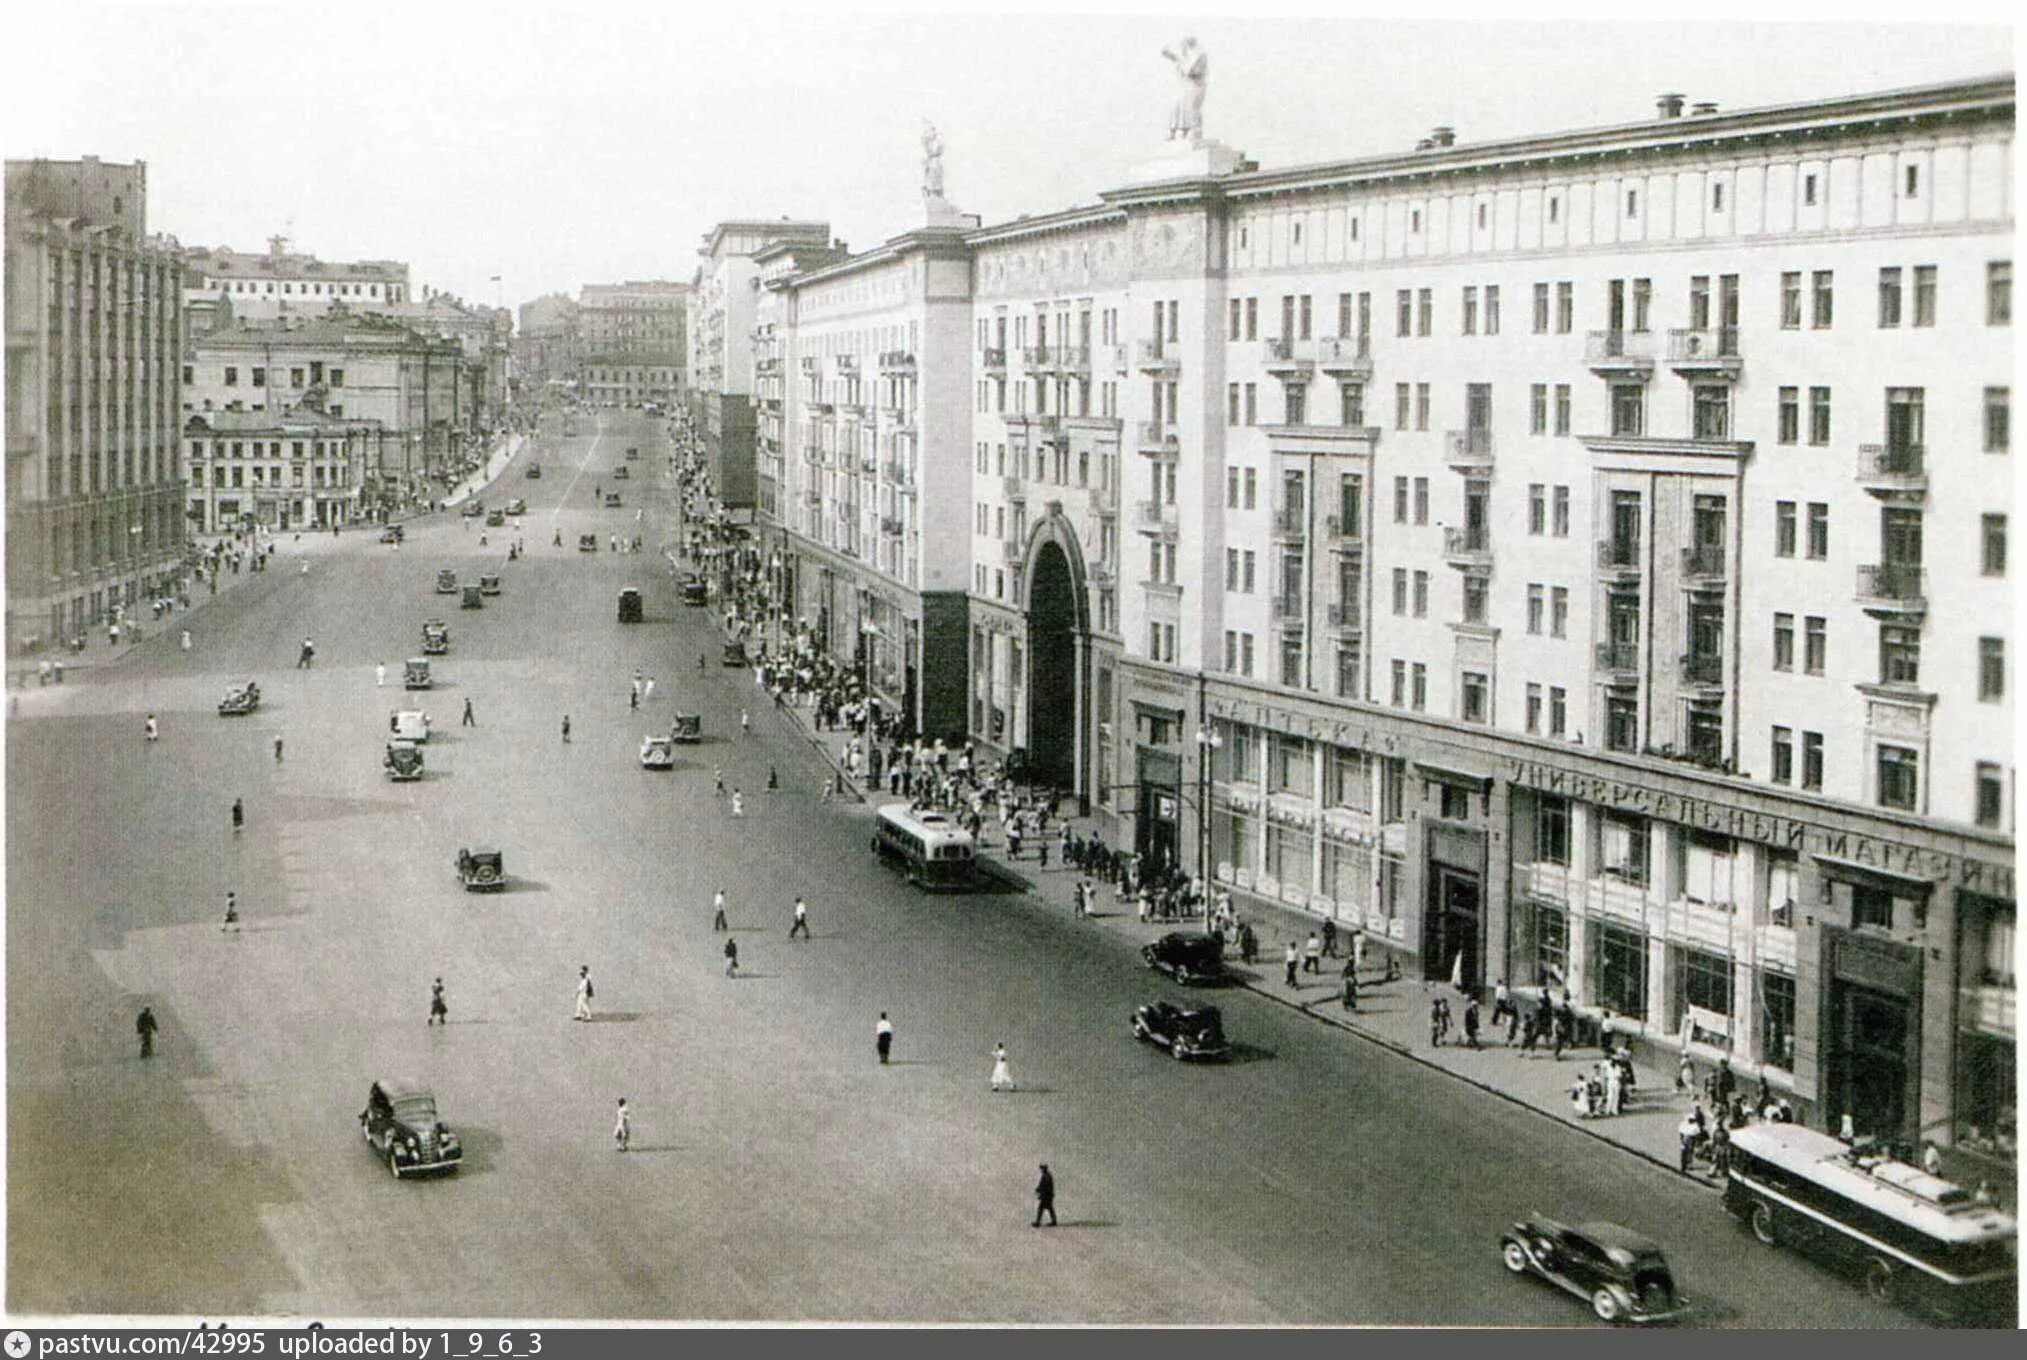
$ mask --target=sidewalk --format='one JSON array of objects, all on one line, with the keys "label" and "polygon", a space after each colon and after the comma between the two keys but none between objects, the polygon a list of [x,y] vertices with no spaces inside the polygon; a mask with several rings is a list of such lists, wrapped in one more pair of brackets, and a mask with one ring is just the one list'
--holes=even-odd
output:
[{"label": "sidewalk", "polygon": [[[1361,973],[1357,1012],[1343,1010],[1340,974],[1347,936],[1339,935],[1340,957],[1323,961],[1323,974],[1299,974],[1296,988],[1285,986],[1281,950],[1288,940],[1303,941],[1318,919],[1267,903],[1252,902],[1242,913],[1259,935],[1261,958],[1253,967],[1230,962],[1233,978],[1256,995],[1358,1036],[1668,1170],[1679,1171],[1679,1146],[1675,1131],[1692,1098],[1673,1089],[1674,1070],[1636,1062],[1637,1089],[1621,1115],[1596,1119],[1576,1117],[1570,1097],[1571,1084],[1601,1056],[1597,1048],[1567,1050],[1559,1061],[1544,1047],[1529,1055],[1506,1045],[1505,1025],[1491,1025],[1489,1004],[1483,1007],[1479,1050],[1462,1046],[1463,999],[1445,982],[1419,977],[1411,956],[1401,955],[1402,978],[1384,983],[1385,948],[1369,946]],[[1018,861],[1008,863],[988,821],[980,851],[991,872],[1070,912],[1073,886],[1082,875],[1054,861],[1043,871],[1032,848]],[[1100,884],[1092,925],[1142,945],[1172,930],[1201,930],[1201,919],[1140,922],[1133,908],[1120,903],[1111,887]],[[815,732],[808,709],[790,704],[779,710],[840,774],[844,772],[843,754],[852,732]],[[1440,995],[1450,996],[1453,1032],[1441,1047],[1430,1045],[1428,1018],[1431,1000]],[[860,802],[882,797],[880,789],[864,790],[846,773],[845,788]],[[1721,1183],[1707,1174],[1688,1177],[1716,1189]],[[1081,835],[1093,828],[1073,818],[1070,825]]]},{"label": "sidewalk", "polygon": [[507,465],[525,446],[526,436],[517,433],[509,436],[493,452],[482,467],[455,484],[441,500],[445,507],[455,506],[484,490],[501,475]]}]

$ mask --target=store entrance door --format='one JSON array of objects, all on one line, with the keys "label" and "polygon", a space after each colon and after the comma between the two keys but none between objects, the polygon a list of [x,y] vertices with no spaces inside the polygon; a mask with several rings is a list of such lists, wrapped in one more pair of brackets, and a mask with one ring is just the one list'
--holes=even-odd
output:
[{"label": "store entrance door", "polygon": [[1833,1122],[1849,1111],[1856,1133],[1884,1138],[1910,1137],[1914,1132],[1909,1103],[1910,1066],[1909,1051],[1913,1026],[1908,1001],[1875,989],[1840,980],[1834,984],[1832,1003],[1831,1108],[1826,1112]]},{"label": "store entrance door", "polygon": [[1424,928],[1423,967],[1425,977],[1446,980],[1457,977],[1468,992],[1478,987],[1481,886],[1479,875],[1432,863]]}]

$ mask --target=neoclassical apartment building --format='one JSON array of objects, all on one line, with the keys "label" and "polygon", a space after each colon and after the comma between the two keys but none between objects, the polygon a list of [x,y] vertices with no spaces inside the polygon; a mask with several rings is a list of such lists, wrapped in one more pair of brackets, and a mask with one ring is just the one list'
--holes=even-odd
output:
[{"label": "neoclassical apartment building", "polygon": [[[936,248],[948,289],[875,305],[857,353],[909,352],[915,493],[891,536],[881,478],[793,478],[781,523],[790,571],[842,522],[858,528],[824,563],[841,591],[878,593],[890,560],[926,562],[921,613],[892,673],[935,672],[940,699],[893,691],[931,732],[1024,752],[1124,842],[1234,890],[1351,925],[1466,985],[1567,983],[1582,1010],[1640,1038],[1715,1057],[1791,1096],[1812,1119],[2013,1155],[2013,769],[2009,580],[2013,80],[2008,77],[1734,112],[1664,97],[1653,116],[1606,128],[1474,143],[1443,129],[1399,155],[1133,183],[1087,206],[980,228]],[[797,298],[777,337],[787,378],[842,384],[835,339],[798,308],[806,292],[900,268],[894,247],[768,285]],[[824,470],[833,426],[818,423],[801,450]]]}]

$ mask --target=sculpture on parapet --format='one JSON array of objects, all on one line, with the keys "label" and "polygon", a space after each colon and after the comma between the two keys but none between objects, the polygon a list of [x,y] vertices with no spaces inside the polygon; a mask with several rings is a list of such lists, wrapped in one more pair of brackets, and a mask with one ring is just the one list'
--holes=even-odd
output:
[{"label": "sculpture on parapet", "polygon": [[1171,113],[1169,139],[1194,143],[1203,139],[1203,109],[1208,77],[1208,55],[1192,35],[1171,48],[1164,48],[1162,55],[1171,61],[1176,71],[1178,87]]},{"label": "sculpture on parapet", "polygon": [[922,125],[921,143],[922,147],[922,185],[924,198],[932,200],[942,200],[944,193],[943,145],[938,131],[933,123],[925,119]]}]

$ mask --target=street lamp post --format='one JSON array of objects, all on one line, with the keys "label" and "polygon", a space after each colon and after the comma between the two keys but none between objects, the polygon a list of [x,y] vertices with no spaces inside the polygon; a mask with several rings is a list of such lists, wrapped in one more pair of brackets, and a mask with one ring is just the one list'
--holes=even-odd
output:
[{"label": "street lamp post", "polygon": [[1210,781],[1213,753],[1221,747],[1222,739],[1214,728],[1207,724],[1199,727],[1195,737],[1198,750],[1198,786],[1197,813],[1199,824],[1199,878],[1203,886],[1203,906],[1207,931],[1211,920],[1211,876],[1209,872],[1210,816]]}]

